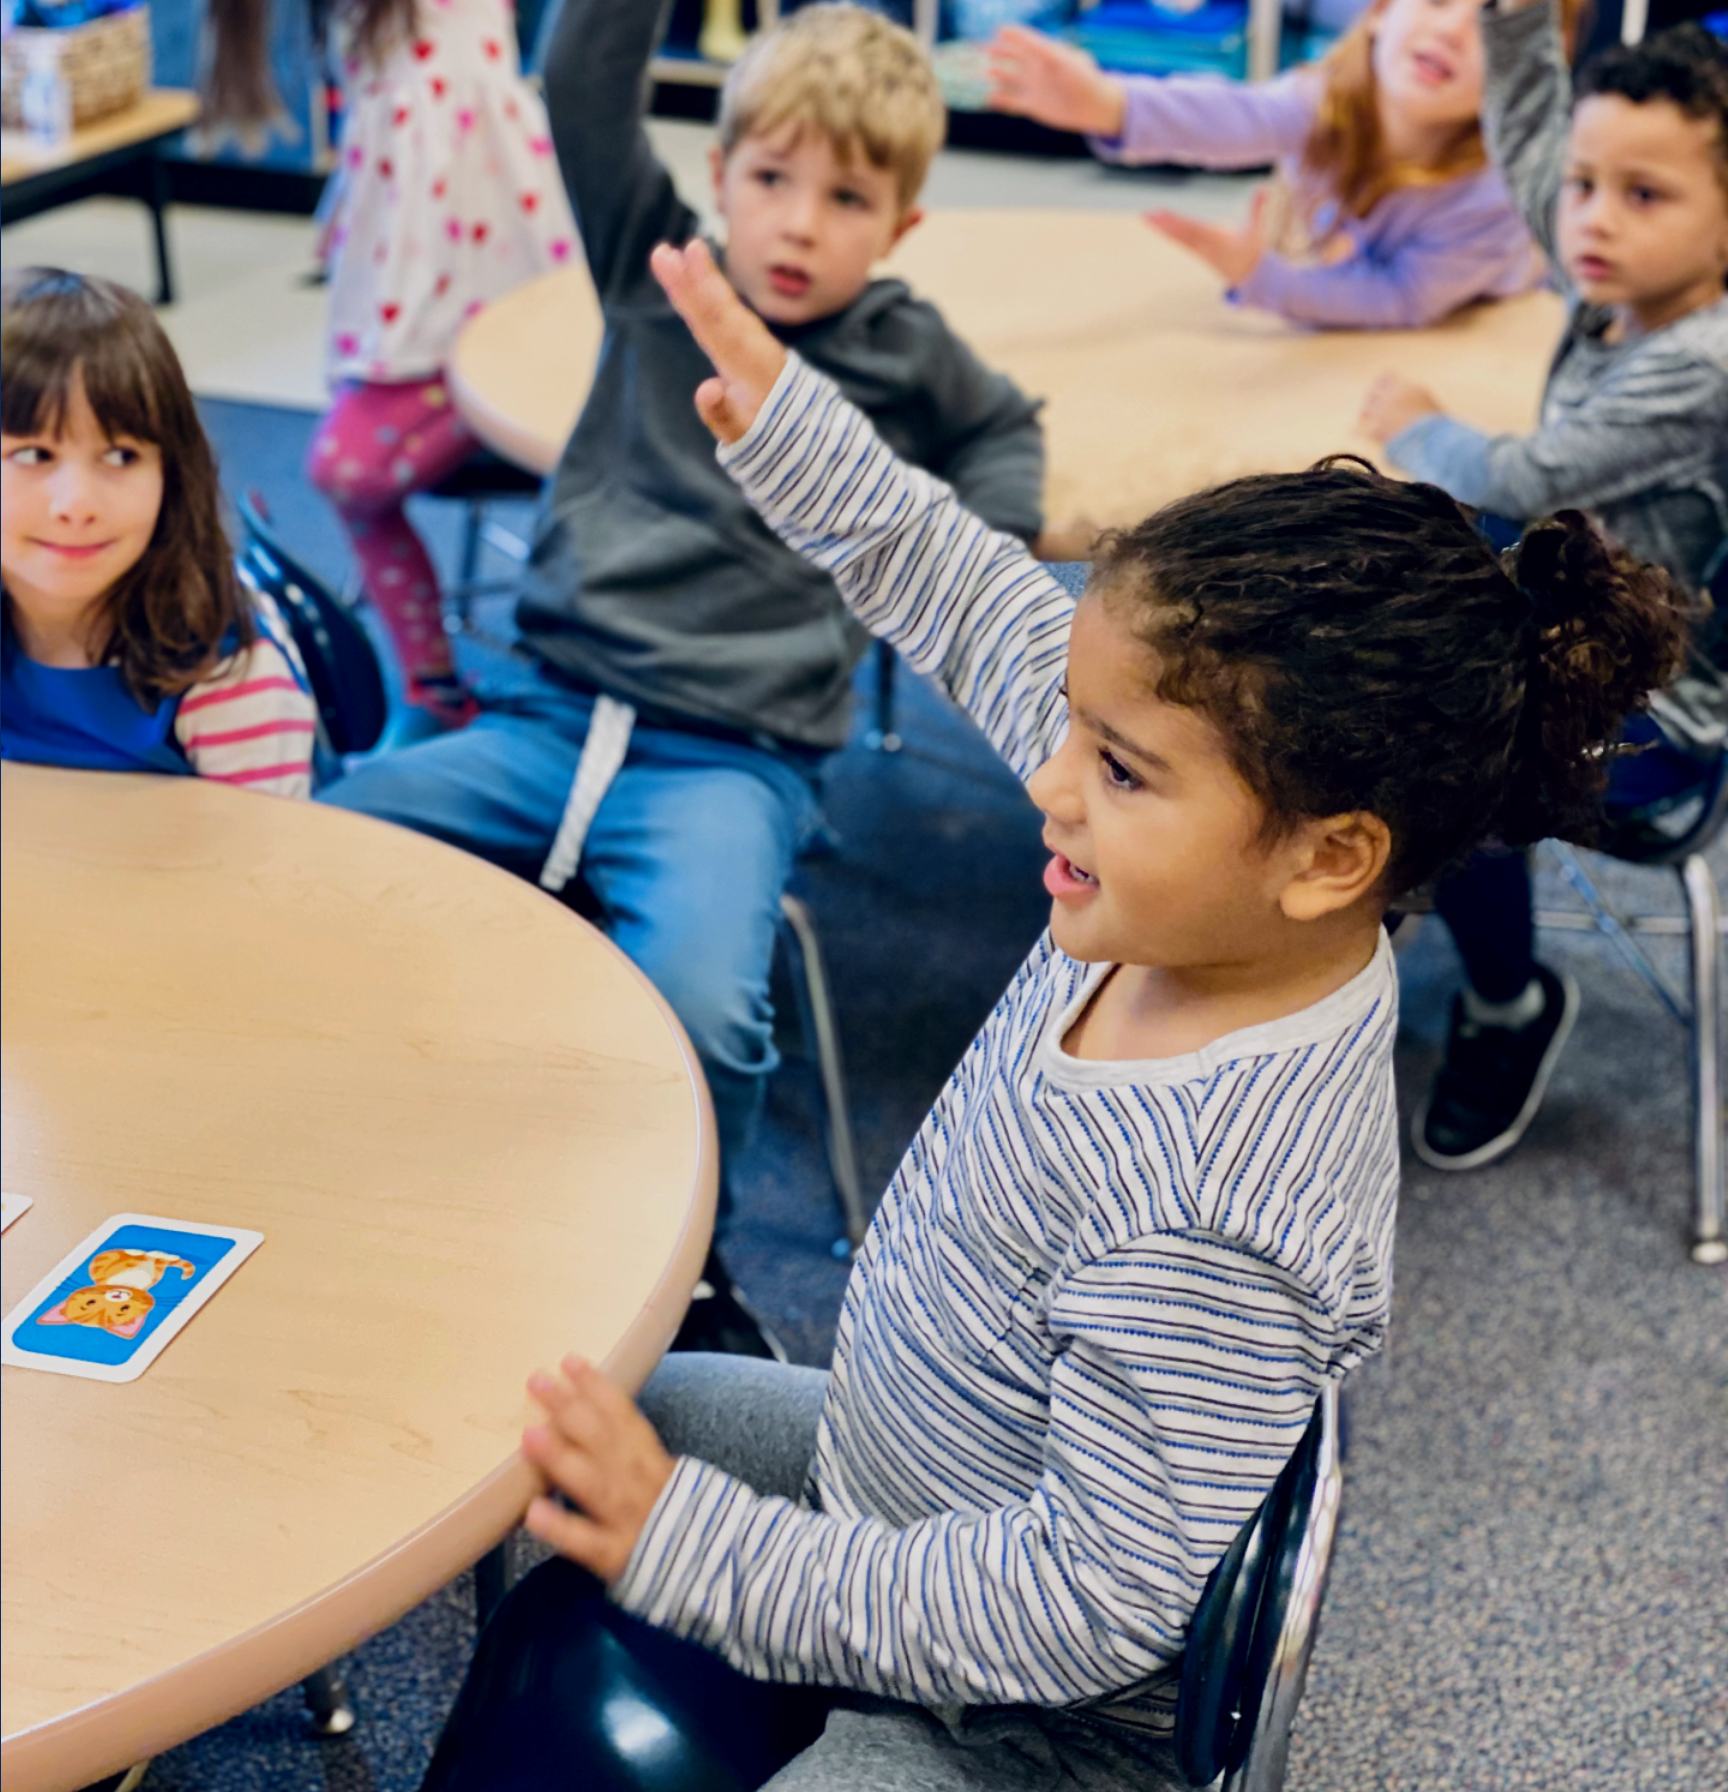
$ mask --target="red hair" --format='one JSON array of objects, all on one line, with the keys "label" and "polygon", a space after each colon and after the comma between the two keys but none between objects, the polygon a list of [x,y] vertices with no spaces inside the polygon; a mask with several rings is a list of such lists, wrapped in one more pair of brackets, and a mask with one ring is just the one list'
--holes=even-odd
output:
[{"label": "red hair", "polygon": [[[1440,184],[1477,171],[1488,163],[1478,119],[1463,126],[1438,159],[1430,163],[1392,162],[1385,154],[1381,140],[1373,65],[1373,23],[1386,8],[1387,0],[1376,0],[1342,35],[1317,66],[1323,88],[1314,123],[1301,157],[1301,170],[1314,187],[1330,193],[1345,216],[1361,218],[1391,192],[1403,187]],[[1573,41],[1585,0],[1561,0],[1562,26],[1568,45]]]}]

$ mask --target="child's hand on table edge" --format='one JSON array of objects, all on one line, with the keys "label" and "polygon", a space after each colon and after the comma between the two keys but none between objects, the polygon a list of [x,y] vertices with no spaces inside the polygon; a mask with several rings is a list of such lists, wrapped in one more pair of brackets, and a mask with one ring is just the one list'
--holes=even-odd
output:
[{"label": "child's hand on table edge", "polygon": [[746,306],[717,267],[705,243],[697,238],[681,249],[665,243],[651,251],[650,266],[669,299],[715,367],[717,376],[704,381],[695,393],[695,403],[702,420],[722,443],[735,443],[750,429],[786,363],[786,351],[757,316]]},{"label": "child's hand on table edge", "polygon": [[1398,375],[1382,374],[1367,391],[1358,419],[1358,428],[1377,443],[1385,444],[1425,415],[1442,413],[1443,407],[1430,390]]},{"label": "child's hand on table edge", "polygon": [[1246,282],[1258,266],[1267,248],[1266,214],[1269,194],[1264,186],[1254,193],[1246,223],[1239,229],[1207,223],[1184,214],[1163,210],[1145,214],[1145,221],[1164,236],[1198,256],[1224,278],[1227,288],[1234,289]]},{"label": "child's hand on table edge", "polygon": [[564,1494],[582,1510],[575,1514],[544,1493],[532,1500],[523,1522],[534,1536],[612,1585],[624,1572],[649,1515],[673,1473],[675,1462],[632,1400],[586,1360],[571,1355],[561,1363],[562,1376],[538,1371],[527,1383],[530,1394],[545,1410],[548,1420],[523,1432],[522,1454],[552,1489]]}]

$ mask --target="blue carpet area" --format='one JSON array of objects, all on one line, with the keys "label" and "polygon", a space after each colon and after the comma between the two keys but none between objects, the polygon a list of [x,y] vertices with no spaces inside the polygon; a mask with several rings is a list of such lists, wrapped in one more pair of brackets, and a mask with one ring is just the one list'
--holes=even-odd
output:
[{"label": "blue carpet area", "polygon": [[[1392,1346],[1353,1387],[1353,1441],[1333,1577],[1287,1782],[1291,1792],[1633,1792],[1725,1792],[1728,1775],[1728,1275],[1692,1267],[1682,1249],[1691,1178],[1682,1035],[1609,950],[1587,935],[1551,934],[1541,949],[1584,985],[1584,1011],[1543,1113],[1513,1158],[1480,1174],[1451,1178],[1406,1164]],[[907,750],[885,757],[854,743],[834,761],[827,800],[838,851],[800,868],[833,972],[867,1185],[881,1187],[941,1082],[1035,937],[1044,917],[1036,816],[972,728],[927,688],[907,680],[901,712]],[[161,1758],[147,1783],[163,1792],[409,1792],[417,1783],[472,1642],[472,1592],[466,1576],[349,1658],[362,1724],[350,1739],[313,1743],[294,1691]],[[831,1251],[840,1220],[826,1172],[814,1075],[794,1060],[775,1078],[762,1132],[739,1178],[739,1216],[726,1246],[736,1274],[804,1362],[825,1360],[846,1273]],[[337,580],[346,560],[327,510],[297,480],[310,418],[214,402],[203,407],[232,483],[261,487],[293,542]],[[1445,930],[1431,921],[1400,961],[1405,1015],[1398,1064],[1406,1113],[1432,1074],[1458,972]],[[1609,866],[1603,883],[1638,907],[1677,907],[1670,879]],[[1538,877],[1542,906],[1566,905],[1550,865]],[[446,515],[428,525],[447,555],[456,524]],[[1678,947],[1665,944],[1669,972],[1684,977]]]}]

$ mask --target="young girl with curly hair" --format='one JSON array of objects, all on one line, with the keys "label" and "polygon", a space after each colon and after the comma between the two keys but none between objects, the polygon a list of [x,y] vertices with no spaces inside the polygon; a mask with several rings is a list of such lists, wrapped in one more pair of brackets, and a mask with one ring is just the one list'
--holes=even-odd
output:
[{"label": "young girl with curly hair", "polygon": [[222,523],[216,466],[177,358],[148,304],[113,283],[41,267],[8,275],[0,292],[0,561],[0,757],[78,768],[192,774],[288,797],[309,795],[316,715],[279,617],[239,585]]},{"label": "young girl with curly hair", "polygon": [[655,252],[667,290],[720,371],[696,395],[729,471],[774,529],[832,575],[855,616],[946,687],[1022,777],[1045,819],[1051,923],[949,1080],[885,1195],[850,1281],[829,1371],[702,1355],[669,1358],[635,1407],[593,1367],[572,1359],[528,1384],[546,1414],[523,1438],[544,1487],[526,1522],[565,1557],[528,1575],[490,1624],[427,1782],[428,1792],[512,1792],[541,1784],[548,1759],[607,1765],[581,1686],[604,1649],[638,1654],[674,1701],[726,1711],[740,1735],[782,1741],[753,1782],[775,1786],[1084,1787],[1106,1792],[1161,1783],[1184,1636],[1205,1579],[1288,1460],[1321,1390],[1379,1347],[1388,1321],[1399,1157],[1392,1065],[1398,987],[1382,919],[1393,899],[1492,832],[1509,841],[1586,826],[1620,722],[1673,667],[1684,629],[1669,581],[1615,555],[1578,515],[1547,522],[1502,561],[1447,495],[1345,462],[1240,481],[1184,499],[1104,541],[1079,603],[1014,539],[988,530],[933,476],[900,463],[836,386],[773,340],[697,246]]},{"label": "young girl with curly hair", "polygon": [[[1209,76],[1117,76],[1104,71],[1083,51],[1022,27],[1004,27],[991,47],[992,105],[1060,129],[1085,132],[1095,152],[1110,161],[1179,163],[1215,169],[1277,167],[1285,214],[1274,229],[1263,191],[1241,230],[1213,225],[1169,211],[1152,212],[1147,221],[1204,259],[1226,280],[1229,299],[1315,326],[1406,329],[1430,324],[1472,300],[1512,296],[1540,280],[1543,262],[1483,147],[1479,118],[1484,83],[1478,0],[1375,0],[1320,61],[1255,85]],[[1580,0],[1567,0],[1569,22]]]}]

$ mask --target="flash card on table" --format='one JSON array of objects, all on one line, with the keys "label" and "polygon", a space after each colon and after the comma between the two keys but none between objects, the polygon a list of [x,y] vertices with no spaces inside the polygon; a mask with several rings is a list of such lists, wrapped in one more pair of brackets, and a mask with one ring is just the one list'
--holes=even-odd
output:
[{"label": "flash card on table", "polygon": [[0,1233],[9,1228],[33,1203],[33,1197],[7,1191],[0,1193]]},{"label": "flash card on table", "polygon": [[136,1380],[264,1239],[262,1233],[124,1213],[109,1220],[57,1266],[7,1318],[0,1339],[0,1362],[113,1383]]}]

